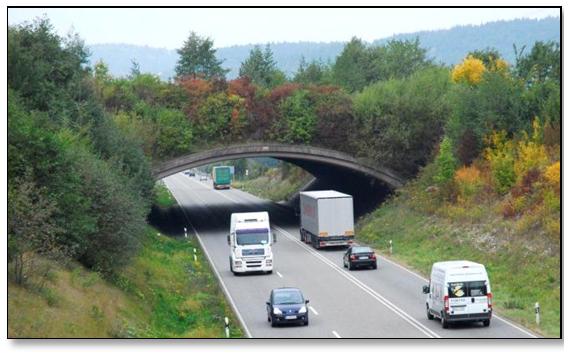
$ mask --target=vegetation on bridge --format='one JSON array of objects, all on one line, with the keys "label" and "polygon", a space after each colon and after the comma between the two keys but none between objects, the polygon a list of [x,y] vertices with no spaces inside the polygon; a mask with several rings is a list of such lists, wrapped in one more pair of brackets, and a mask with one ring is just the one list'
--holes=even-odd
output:
[{"label": "vegetation on bridge", "polygon": [[[484,214],[490,212],[515,223],[514,237],[533,231],[557,252],[560,232],[560,49],[558,43],[537,43],[528,54],[519,48],[516,63],[506,63],[495,50],[485,49],[473,52],[453,69],[428,61],[418,41],[392,40],[379,47],[369,47],[353,37],[333,64],[303,62],[292,80],[278,74],[268,50],[254,49],[243,65],[244,76],[227,82],[217,60],[209,60],[213,41],[192,35],[182,48],[178,77],[166,83],[154,75],[141,73],[136,62],[130,76],[118,79],[110,75],[104,62],[88,68],[86,48],[77,36],[59,37],[45,18],[32,23],[8,27],[8,254],[11,281],[24,286],[50,273],[37,255],[65,264],[72,259],[112,280],[147,241],[142,237],[154,187],[149,168],[150,163],[213,146],[248,141],[271,141],[312,145],[334,149],[373,161],[407,175],[421,174],[422,189],[409,189],[407,200],[423,199],[417,206],[437,206],[425,213]],[[478,223],[493,223],[481,217]],[[559,282],[552,273],[552,284]],[[487,202],[494,197],[499,204]]]}]

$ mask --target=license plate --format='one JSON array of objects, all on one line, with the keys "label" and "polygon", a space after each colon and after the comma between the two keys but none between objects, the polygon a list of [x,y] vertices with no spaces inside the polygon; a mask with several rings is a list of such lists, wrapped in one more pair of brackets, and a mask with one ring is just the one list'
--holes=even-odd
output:
[{"label": "license plate", "polygon": [[369,258],[367,256],[363,256],[358,259],[362,260],[366,260]]},{"label": "license plate", "polygon": [[295,319],[298,317],[296,315],[289,315],[291,316],[287,316],[284,318],[288,320]]}]

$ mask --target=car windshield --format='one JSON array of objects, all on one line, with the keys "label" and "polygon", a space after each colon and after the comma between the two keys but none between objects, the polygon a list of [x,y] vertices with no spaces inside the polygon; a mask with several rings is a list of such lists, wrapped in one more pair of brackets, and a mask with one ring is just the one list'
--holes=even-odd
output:
[{"label": "car windshield", "polygon": [[352,249],[352,253],[370,253],[372,252],[371,248],[367,247],[356,247]]},{"label": "car windshield", "polygon": [[486,296],[487,292],[487,287],[485,281],[473,281],[469,282],[457,282],[449,283],[449,298],[473,297]]},{"label": "car windshield", "polygon": [[302,295],[299,291],[293,290],[287,291],[289,290],[285,291],[278,291],[274,292],[273,297],[273,302],[275,305],[288,304],[299,304],[304,303]]},{"label": "car windshield", "polygon": [[257,244],[259,245],[268,244],[269,240],[269,234],[267,229],[256,229],[254,230],[240,230],[236,232],[236,243],[241,246],[248,245],[253,245]]}]

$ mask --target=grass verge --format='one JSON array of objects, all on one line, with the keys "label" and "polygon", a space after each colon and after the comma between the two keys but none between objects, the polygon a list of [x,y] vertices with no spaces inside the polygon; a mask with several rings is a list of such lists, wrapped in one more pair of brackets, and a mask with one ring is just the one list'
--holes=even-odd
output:
[{"label": "grass verge", "polygon": [[[532,330],[547,337],[560,337],[560,260],[558,255],[552,255],[541,248],[533,245],[524,238],[512,238],[501,236],[492,229],[483,229],[495,224],[485,223],[476,225],[456,224],[443,218],[431,216],[412,209],[395,199],[386,203],[373,213],[360,221],[357,233],[359,240],[373,246],[384,254],[389,252],[389,240],[393,240],[393,259],[410,266],[427,278],[433,263],[437,261],[467,259],[485,264],[491,280],[495,309],[497,313],[515,321]],[[535,324],[534,303],[539,302],[541,306],[541,323],[539,327]]]},{"label": "grass verge", "polygon": [[293,195],[306,183],[313,177],[305,171],[295,166],[285,168],[275,168],[269,169],[266,174],[250,180],[240,181],[233,182],[233,187],[252,194],[261,198],[273,201],[286,201]]},{"label": "grass verge", "polygon": [[[42,262],[50,264],[51,271],[46,279],[32,279],[24,286],[10,282],[8,289],[8,336],[12,338],[126,338],[130,337],[145,338],[215,338],[224,337],[224,316],[231,320],[231,337],[243,337],[243,331],[220,289],[217,281],[197,242],[167,237],[150,227],[142,239],[142,249],[129,265],[107,279],[75,263],[63,267],[47,260]],[[193,248],[198,250],[198,262],[193,259]]]},{"label": "grass verge", "polygon": [[162,181],[158,181],[154,187],[154,191],[155,203],[158,207],[165,208],[172,207],[170,206],[176,205],[176,201],[168,189]]}]

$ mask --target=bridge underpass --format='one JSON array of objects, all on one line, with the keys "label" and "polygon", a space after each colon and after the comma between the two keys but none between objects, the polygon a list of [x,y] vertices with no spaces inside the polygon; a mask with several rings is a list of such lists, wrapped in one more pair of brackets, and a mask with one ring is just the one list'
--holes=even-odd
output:
[{"label": "bridge underpass", "polygon": [[[375,165],[335,150],[308,146],[283,144],[253,143],[212,149],[179,157],[156,165],[153,169],[156,178],[160,179],[188,169],[222,161],[246,158],[269,157],[285,161],[300,167],[314,176],[315,180],[308,185],[306,190],[332,189],[351,194],[354,198],[355,217],[359,217],[375,208],[395,189],[403,185],[405,180],[400,175],[385,167]],[[298,199],[294,198],[286,203],[294,207],[298,206]]]}]

